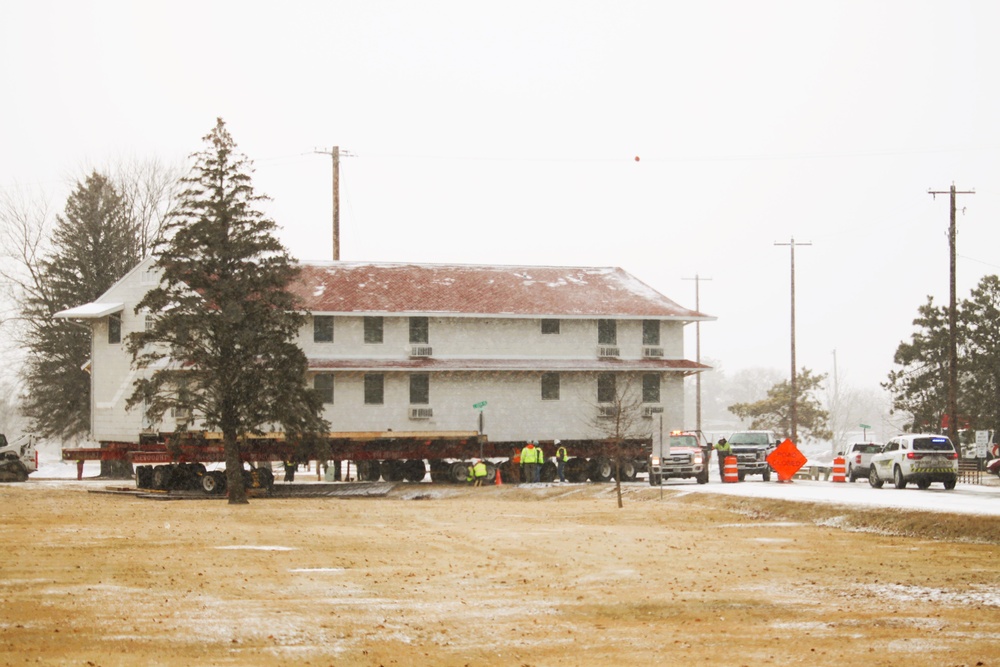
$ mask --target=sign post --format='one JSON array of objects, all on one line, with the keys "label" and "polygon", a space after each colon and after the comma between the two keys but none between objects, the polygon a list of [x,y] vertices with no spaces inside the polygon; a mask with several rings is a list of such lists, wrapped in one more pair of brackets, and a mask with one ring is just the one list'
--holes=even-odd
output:
[{"label": "sign post", "polygon": [[863,423],[858,424],[863,430],[863,439],[866,443],[867,441],[867,430],[872,428],[871,426]]},{"label": "sign post", "polygon": [[[479,410],[478,419],[478,431],[480,436],[482,436],[484,429],[484,415],[483,410],[488,402],[484,400],[473,404],[472,408]],[[483,457],[483,445],[481,437],[480,440],[480,461]]]}]

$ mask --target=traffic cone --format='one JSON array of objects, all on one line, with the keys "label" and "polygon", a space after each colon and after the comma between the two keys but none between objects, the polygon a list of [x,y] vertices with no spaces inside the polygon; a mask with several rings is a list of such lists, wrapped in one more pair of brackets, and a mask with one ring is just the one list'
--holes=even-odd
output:
[{"label": "traffic cone", "polygon": [[495,485],[499,486],[502,485],[501,473],[499,468],[496,469],[495,481]]}]

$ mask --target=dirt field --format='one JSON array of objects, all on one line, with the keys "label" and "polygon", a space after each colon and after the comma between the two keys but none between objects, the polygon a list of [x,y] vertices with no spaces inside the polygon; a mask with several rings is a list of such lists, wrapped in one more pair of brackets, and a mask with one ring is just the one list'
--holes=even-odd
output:
[{"label": "dirt field", "polygon": [[220,500],[162,502],[26,483],[1,486],[0,663],[7,665],[672,665],[1000,665],[1000,519],[854,510],[663,491],[639,484],[625,486],[624,509],[616,508],[613,485],[459,488],[399,485],[386,498],[256,499],[248,506],[231,506]]}]

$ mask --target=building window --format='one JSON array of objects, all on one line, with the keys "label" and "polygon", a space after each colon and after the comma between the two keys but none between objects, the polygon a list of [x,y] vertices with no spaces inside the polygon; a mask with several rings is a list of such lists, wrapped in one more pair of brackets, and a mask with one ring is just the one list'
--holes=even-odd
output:
[{"label": "building window", "polygon": [[313,315],[314,333],[314,342],[333,342],[334,338],[334,316]]},{"label": "building window", "polygon": [[616,376],[612,373],[600,373],[598,376],[597,399],[598,403],[614,403],[616,399]]},{"label": "building window", "polygon": [[660,374],[644,374],[642,377],[642,395],[644,403],[660,403]]},{"label": "building window", "polygon": [[549,373],[543,373],[541,377],[541,396],[542,400],[559,400],[560,396],[560,377],[558,373],[551,372]]},{"label": "building window", "polygon": [[643,344],[650,346],[660,346],[660,320],[643,320]]},{"label": "building window", "polygon": [[410,375],[409,403],[415,405],[425,405],[429,404],[429,375],[425,373],[416,373]]},{"label": "building window", "polygon": [[147,332],[153,330],[155,323],[155,319],[152,313],[148,311],[145,311],[143,317],[143,330]]},{"label": "building window", "polygon": [[560,319],[541,319],[541,334],[560,334]]},{"label": "building window", "polygon": [[421,343],[425,344],[429,342],[429,323],[427,317],[409,317],[409,343]]},{"label": "building window", "polygon": [[363,318],[364,322],[364,343],[381,344],[383,341],[383,317],[379,316],[367,316]]},{"label": "building window", "polygon": [[314,388],[324,404],[330,404],[334,403],[334,375],[327,373],[322,374],[317,374],[314,378]]},{"label": "building window", "polygon": [[616,320],[608,319],[598,319],[598,344],[605,345],[617,345],[617,331]]},{"label": "building window", "polygon": [[121,316],[118,314],[114,314],[108,317],[108,344],[121,344],[122,326]]},{"label": "building window", "polygon": [[380,405],[384,403],[384,376],[381,374],[366,374],[364,377],[364,396],[365,404],[372,405]]}]

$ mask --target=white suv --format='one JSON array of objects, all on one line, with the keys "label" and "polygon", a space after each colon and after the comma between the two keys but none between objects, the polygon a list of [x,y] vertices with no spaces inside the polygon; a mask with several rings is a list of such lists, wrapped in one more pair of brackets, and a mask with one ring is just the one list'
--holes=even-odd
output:
[{"label": "white suv", "polygon": [[873,455],[882,451],[883,446],[879,443],[853,443],[843,451],[839,455],[845,458],[847,476],[850,482],[854,482],[858,479],[863,479],[868,477],[869,473],[870,461]]},{"label": "white suv", "polygon": [[873,455],[870,462],[869,475],[869,484],[875,488],[881,488],[885,481],[891,479],[897,489],[905,488],[908,482],[915,482],[919,489],[926,489],[934,482],[941,482],[947,490],[954,489],[957,481],[958,469],[958,454],[948,437],[934,434],[911,434],[896,437],[886,443],[881,452]]}]

